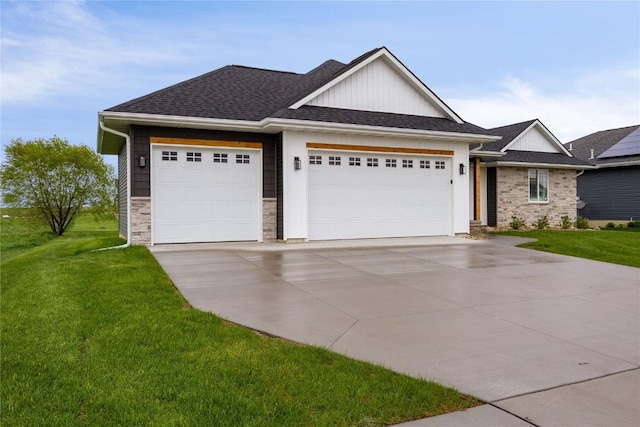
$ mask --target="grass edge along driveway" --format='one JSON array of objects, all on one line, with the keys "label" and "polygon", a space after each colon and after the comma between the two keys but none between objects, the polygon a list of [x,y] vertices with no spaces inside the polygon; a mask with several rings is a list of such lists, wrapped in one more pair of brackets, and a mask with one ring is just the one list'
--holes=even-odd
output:
[{"label": "grass edge along driveway", "polygon": [[636,231],[640,229],[631,229],[629,230],[547,230],[513,231],[500,232],[495,234],[514,236],[537,239],[536,241],[517,245],[520,247],[600,261],[640,268],[640,232]]},{"label": "grass edge along driveway", "polygon": [[29,228],[18,218],[2,218],[1,349],[0,422],[4,425],[162,425],[269,426],[273,425],[338,426],[387,425],[477,406],[478,400],[433,383],[395,373],[381,367],[356,361],[326,350],[264,336],[188,306],[146,248],[142,247],[96,252],[92,249],[118,244],[114,221],[80,217],[67,235],[54,239],[46,231]]}]

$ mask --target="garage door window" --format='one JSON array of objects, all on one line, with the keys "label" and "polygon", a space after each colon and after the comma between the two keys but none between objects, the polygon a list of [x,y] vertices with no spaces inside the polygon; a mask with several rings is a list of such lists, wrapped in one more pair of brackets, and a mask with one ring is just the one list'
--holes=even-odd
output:
[{"label": "garage door window", "polygon": [[311,155],[310,158],[310,164],[313,165],[321,165],[322,163],[322,156],[318,155]]},{"label": "garage door window", "polygon": [[228,163],[228,155],[224,153],[214,153],[213,155],[213,159],[214,163]]},{"label": "garage door window", "polygon": [[236,157],[236,163],[239,164],[249,164],[250,162],[250,156],[246,154],[237,154]]},{"label": "garage door window", "polygon": [[435,169],[445,169],[445,162],[443,161],[436,161],[435,164]]},{"label": "garage door window", "polygon": [[430,169],[430,161],[428,160],[420,160],[420,168],[425,169]]},{"label": "garage door window", "polygon": [[329,165],[333,165],[337,166],[341,165],[341,157],[339,156],[329,156]]},{"label": "garage door window", "polygon": [[402,163],[402,167],[405,168],[413,168],[413,160],[409,159],[403,159]]},{"label": "garage door window", "polygon": [[162,151],[162,161],[177,161],[177,152],[175,151]]},{"label": "garage door window", "polygon": [[360,166],[361,164],[361,158],[359,157],[349,157],[349,165],[352,166]]},{"label": "garage door window", "polygon": [[367,158],[367,166],[370,167],[378,167],[378,159],[376,158]]},{"label": "garage door window", "polygon": [[397,167],[397,163],[396,159],[386,159],[386,167],[396,168]]},{"label": "garage door window", "polygon": [[201,153],[197,152],[187,152],[186,157],[187,162],[201,162],[202,158],[200,157],[202,156]]}]

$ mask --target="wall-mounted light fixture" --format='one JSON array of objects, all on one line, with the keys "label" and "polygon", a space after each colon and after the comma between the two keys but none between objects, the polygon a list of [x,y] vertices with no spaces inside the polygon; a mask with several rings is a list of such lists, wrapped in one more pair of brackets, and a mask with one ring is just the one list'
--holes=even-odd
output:
[{"label": "wall-mounted light fixture", "polygon": [[464,163],[460,163],[459,166],[459,174],[461,175],[465,175],[466,173],[466,165]]},{"label": "wall-mounted light fixture", "polygon": [[299,157],[294,157],[294,170],[301,170],[301,161]]},{"label": "wall-mounted light fixture", "polygon": [[144,156],[140,156],[139,159],[139,166],[142,168],[146,167],[146,158]]}]

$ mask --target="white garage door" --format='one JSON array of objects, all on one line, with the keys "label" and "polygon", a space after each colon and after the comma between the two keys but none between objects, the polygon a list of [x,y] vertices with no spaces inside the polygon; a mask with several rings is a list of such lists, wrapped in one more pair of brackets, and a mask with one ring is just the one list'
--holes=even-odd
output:
[{"label": "white garage door", "polygon": [[309,240],[423,236],[448,235],[451,231],[451,158],[425,156],[343,152],[309,151]]},{"label": "white garage door", "polygon": [[259,241],[260,223],[261,178],[261,152],[257,150],[238,150],[222,148],[161,146],[154,146],[152,154],[152,227],[153,243],[176,243],[232,241]]}]

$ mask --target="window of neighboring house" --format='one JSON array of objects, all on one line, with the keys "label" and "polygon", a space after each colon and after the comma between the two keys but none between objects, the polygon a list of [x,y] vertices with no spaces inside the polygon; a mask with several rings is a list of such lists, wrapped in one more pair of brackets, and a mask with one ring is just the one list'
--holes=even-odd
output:
[{"label": "window of neighboring house", "polygon": [[539,169],[529,169],[529,202],[548,202],[548,171]]}]

